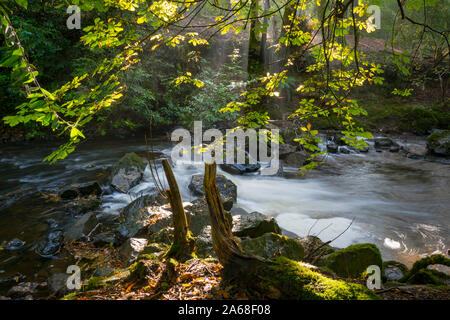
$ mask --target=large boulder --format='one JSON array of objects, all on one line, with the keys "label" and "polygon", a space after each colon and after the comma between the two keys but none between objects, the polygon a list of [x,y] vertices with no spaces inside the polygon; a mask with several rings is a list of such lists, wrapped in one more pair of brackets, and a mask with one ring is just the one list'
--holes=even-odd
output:
[{"label": "large boulder", "polygon": [[[216,185],[218,186],[219,194],[221,195],[222,201],[224,205],[225,210],[230,210],[233,204],[233,203],[237,201],[237,186],[233,182],[222,175],[217,175],[216,180]],[[192,192],[195,196],[204,197],[203,186],[203,175],[198,174],[192,176],[191,181],[188,187]]]},{"label": "large boulder", "polygon": [[297,168],[303,166],[308,158],[308,155],[303,151],[296,151],[298,152],[291,153],[286,156],[283,160],[283,164],[288,167],[293,167]]},{"label": "large boulder", "polygon": [[[216,183],[218,187],[220,194],[225,198],[232,198],[235,202],[237,199],[237,186],[233,182],[222,175],[217,175],[216,179]],[[204,196],[203,185],[203,175],[199,174],[192,176],[191,181],[189,185],[189,189],[193,192],[193,194],[200,197]]]},{"label": "large boulder", "polygon": [[123,236],[127,238],[137,236],[137,235],[141,236],[147,232],[147,229],[146,229],[151,222],[151,218],[158,214],[153,210],[148,210],[149,207],[160,206],[167,203],[167,200],[165,199],[157,193],[153,194],[147,195],[137,198],[124,208],[121,212],[120,218],[121,222],[117,229],[118,232]]},{"label": "large boulder", "polygon": [[112,173],[111,186],[116,190],[123,193],[127,193],[129,189],[138,184],[141,180],[143,176],[143,173],[146,167],[146,163],[135,153],[126,153],[118,162],[113,169]]},{"label": "large boulder", "polygon": [[326,266],[333,271],[340,277],[349,278],[359,278],[364,271],[366,271],[367,267],[371,265],[377,265],[382,269],[382,258],[379,249],[373,244],[366,243],[353,245],[348,247],[334,252],[329,255],[326,260]]},{"label": "large boulder", "polygon": [[450,156],[450,130],[437,130],[427,137],[427,148],[429,152],[429,153],[441,156]]},{"label": "large boulder", "polygon": [[73,223],[64,234],[64,239],[69,242],[72,241],[77,241],[85,239],[89,237],[94,229],[97,227],[98,223],[95,213],[94,213],[84,215]]},{"label": "large boulder", "polygon": [[256,238],[246,238],[241,241],[241,245],[245,252],[265,258],[270,258],[281,255],[293,260],[301,260],[304,256],[304,249],[302,245],[297,241],[285,236],[271,232]]},{"label": "large boulder", "polygon": [[259,237],[266,233],[275,232],[273,233],[281,234],[281,230],[274,218],[266,216],[258,212],[253,212],[243,215],[237,215],[233,216],[233,224],[232,231],[235,236],[242,237],[249,237],[254,238]]}]

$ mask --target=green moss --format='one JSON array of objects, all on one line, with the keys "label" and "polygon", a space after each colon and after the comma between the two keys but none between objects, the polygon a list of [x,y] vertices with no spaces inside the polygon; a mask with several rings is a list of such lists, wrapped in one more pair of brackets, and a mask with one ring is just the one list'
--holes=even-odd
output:
[{"label": "green moss", "polygon": [[[423,274],[419,275],[416,280],[411,280],[414,276],[417,273],[423,269],[426,269],[430,265],[439,264],[447,266],[450,266],[450,259],[440,254],[436,254],[424,258],[419,260],[414,263],[412,269],[399,281],[403,282],[407,282],[412,283],[409,281],[424,281],[425,277],[427,277],[431,274],[436,277],[438,275],[434,272],[428,273],[427,275]],[[430,276],[431,283],[435,282]],[[433,270],[425,270],[428,271],[435,271]]]},{"label": "green moss", "polygon": [[241,241],[241,247],[248,253],[256,255],[265,258],[271,258],[278,255],[281,255],[294,260],[301,260],[304,256],[304,248],[299,242],[292,239],[288,237],[284,236],[271,232],[256,238],[248,238]]},{"label": "green moss", "polygon": [[183,245],[175,238],[165,254],[164,257],[173,257],[182,260],[187,260],[193,258],[197,258],[196,251],[196,240],[191,231],[187,231],[186,240]]},{"label": "green moss", "polygon": [[102,277],[91,277],[85,286],[84,285],[82,291],[88,291],[98,289],[105,286],[107,285],[103,282],[104,278]]},{"label": "green moss", "polygon": [[427,146],[429,150],[433,150],[435,152],[442,154],[450,155],[450,130],[444,130],[442,131],[438,131],[431,134],[427,139]]},{"label": "green moss", "polygon": [[73,292],[71,293],[70,293],[61,298],[61,300],[76,300],[78,297],[78,292]]},{"label": "green moss", "polygon": [[272,263],[268,276],[263,279],[263,286],[268,291],[274,291],[273,288],[281,294],[281,299],[330,300],[367,300],[380,299],[377,295],[363,286],[358,284],[350,283],[340,280],[335,280],[324,276],[317,272],[311,270],[302,264],[284,257],[271,259]]},{"label": "green moss", "polygon": [[378,265],[381,269],[382,265],[382,260],[381,255],[377,247],[372,244],[364,243],[366,244],[358,244],[347,247],[347,248],[336,251],[329,255],[326,260],[326,266],[335,272],[338,276],[348,278],[360,278],[365,270],[366,271],[367,267],[371,265]]},{"label": "green moss", "polygon": [[142,170],[142,171],[146,169],[146,164],[136,153],[132,152],[126,154],[122,157],[114,168],[113,171],[113,175],[117,173],[121,168],[127,168],[136,167]]},{"label": "green moss", "polygon": [[422,269],[417,272],[408,278],[407,283],[414,284],[425,284],[440,285],[444,285],[444,281],[440,280],[440,276],[445,276],[443,277],[447,276],[439,271],[433,270]]}]

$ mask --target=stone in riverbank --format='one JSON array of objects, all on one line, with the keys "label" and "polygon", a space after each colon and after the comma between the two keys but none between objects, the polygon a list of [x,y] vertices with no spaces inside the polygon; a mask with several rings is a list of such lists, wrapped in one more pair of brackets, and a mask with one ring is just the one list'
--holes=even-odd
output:
[{"label": "stone in riverbank", "polygon": [[113,169],[111,182],[111,186],[116,190],[123,193],[127,193],[131,188],[139,183],[143,177],[143,173],[146,167],[146,163],[135,153],[126,153],[118,162]]},{"label": "stone in riverbank", "polygon": [[271,232],[256,238],[246,238],[241,241],[241,245],[245,252],[265,258],[272,258],[281,255],[290,259],[299,261],[303,259],[304,255],[304,248],[299,242],[292,239],[288,237],[284,236]]},{"label": "stone in riverbank", "polygon": [[235,236],[242,237],[248,237],[255,238],[261,236],[266,233],[275,232],[273,233],[281,234],[281,230],[274,218],[266,216],[258,212],[253,212],[243,215],[239,215],[233,216],[233,224],[232,231]]},{"label": "stone in riverbank", "polygon": [[364,271],[366,271],[367,267],[371,265],[377,265],[382,269],[382,259],[378,248],[373,244],[366,243],[353,245],[348,247],[334,252],[329,255],[326,260],[326,266],[337,274],[338,276],[346,278],[359,278]]},{"label": "stone in riverbank", "polygon": [[165,199],[161,196],[159,194],[155,193],[156,194],[146,195],[138,198],[133,201],[124,208],[121,212],[120,216],[121,222],[117,230],[122,236],[127,237],[133,237],[137,235],[141,235],[147,232],[146,228],[150,223],[150,219],[154,214],[153,212],[149,212],[146,208],[151,205],[160,206],[167,203],[167,199]]},{"label": "stone in riverbank", "polygon": [[[217,175],[216,180],[216,185],[218,186],[219,192],[222,198],[223,205],[225,210],[230,210],[233,205],[237,200],[237,186],[233,182],[222,175]],[[203,175],[198,174],[192,176],[191,181],[188,187],[192,192],[195,196],[204,197],[203,186]]]},{"label": "stone in riverbank", "polygon": [[68,242],[73,241],[77,241],[85,239],[90,235],[93,230],[97,227],[98,223],[95,213],[90,213],[92,214],[87,214],[76,220],[74,224],[64,233],[64,239]]},{"label": "stone in riverbank", "polygon": [[298,152],[291,153],[286,156],[283,160],[283,164],[288,167],[293,167],[297,168],[303,166],[308,158],[308,155],[303,151],[296,151]]}]

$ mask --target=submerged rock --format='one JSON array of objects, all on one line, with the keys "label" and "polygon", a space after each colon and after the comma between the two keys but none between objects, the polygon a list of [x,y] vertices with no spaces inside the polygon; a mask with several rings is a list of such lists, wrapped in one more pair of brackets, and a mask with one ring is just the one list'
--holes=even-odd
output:
[{"label": "submerged rock", "polygon": [[256,238],[246,238],[241,241],[241,245],[245,252],[265,258],[272,258],[280,255],[286,257],[290,259],[299,261],[303,259],[304,255],[304,248],[299,242],[287,237],[271,232]]},{"label": "submerged rock", "polygon": [[60,197],[65,200],[72,200],[76,198],[81,196],[82,197],[94,195],[98,197],[102,195],[103,191],[98,182],[94,182],[92,183],[88,183],[76,186],[74,186],[64,190],[60,193]]},{"label": "submerged rock", "polygon": [[7,250],[11,250],[11,251],[23,249],[22,248],[25,246],[26,242],[21,240],[17,238],[13,238],[13,239],[7,242],[6,243],[4,247]]},{"label": "submerged rock", "polygon": [[274,218],[266,216],[258,212],[252,212],[245,215],[237,215],[233,216],[233,224],[232,231],[235,236],[242,237],[250,237],[255,238],[261,236],[266,233],[275,232],[273,233],[281,234],[281,230]]},{"label": "submerged rock", "polygon": [[353,245],[348,247],[334,252],[329,255],[326,260],[326,266],[336,273],[338,276],[346,278],[359,278],[363,272],[366,271],[367,267],[371,265],[378,265],[381,270],[382,264],[382,259],[378,248],[373,244],[366,243]]},{"label": "submerged rock", "polygon": [[118,162],[113,169],[111,182],[111,186],[118,191],[126,194],[129,190],[140,182],[143,176],[143,173],[146,167],[146,163],[135,153],[126,153]]},{"label": "submerged rock", "polygon": [[41,240],[38,244],[37,248],[36,249],[36,253],[44,257],[48,257],[56,255],[59,251],[62,245],[63,241],[63,235],[62,231],[54,231],[49,234],[46,239]]}]

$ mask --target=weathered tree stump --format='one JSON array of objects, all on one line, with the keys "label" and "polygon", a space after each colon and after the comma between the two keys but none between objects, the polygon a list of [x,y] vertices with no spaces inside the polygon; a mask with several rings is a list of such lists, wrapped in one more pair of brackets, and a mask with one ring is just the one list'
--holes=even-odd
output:
[{"label": "weathered tree stump", "polygon": [[189,230],[185,210],[184,212],[183,202],[179,190],[178,185],[169,162],[168,159],[162,159],[162,165],[170,188],[164,191],[167,195],[171,207],[174,226],[174,239],[172,244],[166,254],[167,257],[184,260],[193,257],[195,254],[195,239]]}]

